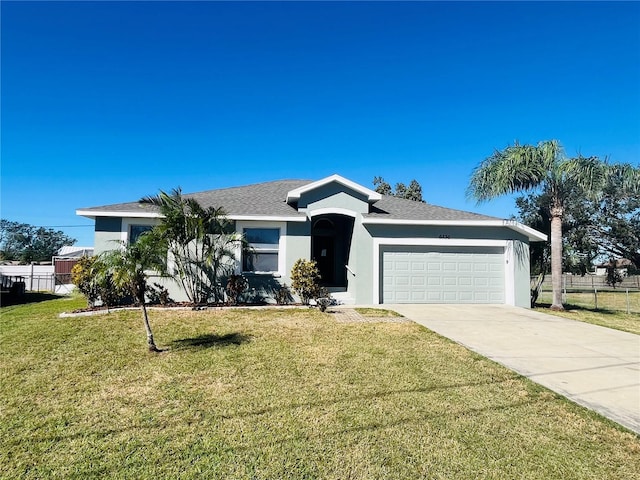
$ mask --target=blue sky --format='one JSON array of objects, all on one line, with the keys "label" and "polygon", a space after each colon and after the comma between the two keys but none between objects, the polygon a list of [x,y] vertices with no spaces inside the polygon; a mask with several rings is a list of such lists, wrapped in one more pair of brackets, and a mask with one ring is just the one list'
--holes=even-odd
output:
[{"label": "blue sky", "polygon": [[58,228],[78,239],[79,245],[93,245],[92,221],[75,215],[75,209],[129,201],[178,186],[189,192],[288,178],[318,179],[336,173],[369,187],[377,174],[391,183],[419,180],[428,203],[504,217],[517,213],[512,198],[476,205],[464,196],[471,170],[494,150],[517,141],[526,143],[555,138],[562,142],[568,155],[596,155],[617,162],[640,163],[640,3],[565,3],[307,2],[179,2],[1,2],[2,37],[1,106],[1,215],[5,219]]}]

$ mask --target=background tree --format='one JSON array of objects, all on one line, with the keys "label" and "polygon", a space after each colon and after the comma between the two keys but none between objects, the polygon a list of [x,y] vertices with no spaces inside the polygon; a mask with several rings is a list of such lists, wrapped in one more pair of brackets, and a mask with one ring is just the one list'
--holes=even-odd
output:
[{"label": "background tree", "polygon": [[422,199],[422,187],[415,179],[410,182],[408,187],[402,183],[397,183],[395,186],[395,192],[392,188],[390,184],[385,181],[382,177],[377,176],[373,178],[373,183],[376,192],[385,195],[393,196],[423,203],[427,203]]},{"label": "background tree", "polygon": [[98,283],[106,277],[117,286],[126,290],[132,295],[141,308],[144,326],[147,338],[148,349],[152,352],[160,352],[155,343],[148,317],[145,295],[148,287],[148,271],[166,272],[166,244],[152,232],[144,232],[135,243],[130,243],[117,249],[104,252],[100,254],[94,264]]},{"label": "background tree", "polygon": [[640,268],[640,166],[633,166],[628,164],[613,165],[607,177],[602,196],[597,203],[590,206],[591,221],[589,227],[589,233],[598,244],[600,255],[604,257],[625,258],[630,260],[636,268]]},{"label": "background tree", "polygon": [[394,196],[393,191],[391,185],[387,182],[380,176],[376,176],[373,180],[373,184],[375,187],[375,191],[380,194],[385,195],[389,195]]},{"label": "background tree", "polygon": [[226,217],[223,209],[214,207],[204,208],[195,199],[182,196],[181,189],[174,189],[170,194],[162,191],[157,196],[141,198],[140,203],[158,206],[163,216],[161,224],[156,227],[156,231],[168,247],[169,256],[177,277],[190,301],[195,305],[208,303],[212,299],[216,302],[224,301],[224,287],[221,282],[223,278],[233,273],[237,249],[243,242],[243,237],[235,232],[233,225]]},{"label": "background tree", "polygon": [[553,296],[551,309],[562,310],[562,225],[566,200],[569,195],[577,189],[590,196],[595,196],[602,191],[607,169],[606,164],[594,157],[567,158],[557,140],[539,142],[537,145],[521,145],[517,142],[501,151],[496,151],[477,166],[472,173],[467,194],[479,202],[486,201],[507,194],[522,192],[539,191],[545,195],[550,219],[551,243],[551,265]]},{"label": "background tree", "polygon": [[[602,193],[598,198],[591,198],[578,188],[570,192],[565,199],[563,222],[563,271],[578,274],[584,274],[592,269],[596,259],[603,261],[612,257],[618,259],[630,259],[636,269],[640,264],[640,194],[629,180],[638,175],[640,168],[624,164],[609,166]],[[515,199],[518,210],[518,220],[544,233],[550,234],[549,198],[544,194],[532,193]],[[548,272],[549,242],[535,242],[530,245],[531,253],[532,273]]]},{"label": "background tree", "polygon": [[[562,261],[563,271],[583,275],[590,271],[594,260],[598,255],[599,249],[590,227],[592,220],[591,210],[593,202],[589,203],[583,195],[576,192],[569,195],[565,203],[562,226],[563,238],[563,256]],[[536,275],[549,273],[550,261],[550,241],[551,227],[548,196],[544,194],[532,194],[516,198],[516,204],[518,211],[517,220],[549,236],[547,242],[534,242],[530,244],[531,273]]]},{"label": "background tree", "polygon": [[61,231],[57,231],[50,228],[39,227],[17,222],[1,219],[0,222],[0,260],[14,260],[26,263],[44,261],[50,261],[62,246],[75,244],[76,239],[69,237]]}]

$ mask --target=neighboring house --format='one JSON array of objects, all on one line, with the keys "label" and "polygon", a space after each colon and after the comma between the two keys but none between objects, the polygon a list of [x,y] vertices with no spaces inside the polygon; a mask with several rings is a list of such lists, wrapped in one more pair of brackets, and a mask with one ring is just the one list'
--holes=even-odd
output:
[{"label": "neighboring house", "polygon": [[57,255],[53,257],[53,261],[55,277],[55,293],[67,294],[72,292],[75,287],[72,282],[71,272],[76,263],[83,257],[88,257],[93,256],[95,250],[91,247],[73,246],[63,246],[58,250]]},{"label": "neighboring house", "polygon": [[618,259],[613,259],[603,263],[596,265],[595,274],[599,276],[603,276],[607,275],[608,269],[612,267],[616,269],[620,274],[623,277],[627,276],[628,268],[635,266],[632,261],[623,257]]},{"label": "neighboring house", "polygon": [[[323,279],[335,298],[344,303],[370,304],[389,303],[494,303],[530,307],[529,242],[546,240],[546,235],[516,222],[383,195],[338,175],[334,175],[317,181],[287,180],[187,194],[205,206],[223,207],[238,233],[243,233],[257,255],[251,259],[239,251],[236,271],[248,276],[252,292],[268,298],[281,283],[290,284],[290,270],[298,258],[316,259]],[[154,207],[134,202],[78,210],[76,214],[95,219],[95,253],[114,248],[114,241],[130,241],[159,221],[160,215]],[[182,299],[175,285],[171,287],[171,294],[175,300]]]}]

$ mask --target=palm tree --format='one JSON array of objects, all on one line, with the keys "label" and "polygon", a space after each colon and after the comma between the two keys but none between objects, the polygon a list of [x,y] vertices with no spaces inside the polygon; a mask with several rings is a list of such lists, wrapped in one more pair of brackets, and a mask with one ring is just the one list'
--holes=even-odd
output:
[{"label": "palm tree", "polygon": [[612,168],[595,157],[587,157],[566,158],[559,142],[554,140],[540,142],[536,145],[521,145],[517,142],[501,151],[497,150],[477,166],[472,173],[467,195],[480,203],[507,194],[540,191],[548,198],[548,212],[551,222],[551,266],[553,297],[551,310],[563,310],[562,297],[562,224],[565,202],[569,194],[578,190],[589,196],[596,196],[601,192],[607,173]]},{"label": "palm tree", "polygon": [[150,352],[159,352],[154,340],[147,313],[145,295],[147,289],[148,271],[153,270],[163,273],[165,266],[167,249],[153,232],[145,232],[135,242],[122,246],[122,248],[103,252],[98,258],[96,271],[98,281],[107,277],[117,286],[124,289],[133,296],[141,308],[148,346]]},{"label": "palm tree", "polygon": [[156,196],[144,197],[140,203],[158,206],[163,216],[161,224],[156,227],[157,232],[166,243],[178,279],[191,302],[195,305],[207,303],[212,296],[215,301],[222,301],[222,292],[221,277],[233,273],[234,262],[238,248],[243,242],[242,236],[234,231],[232,222],[227,219],[223,209],[212,207],[205,208],[193,198],[184,197],[180,189],[174,189],[170,194],[162,191]]}]

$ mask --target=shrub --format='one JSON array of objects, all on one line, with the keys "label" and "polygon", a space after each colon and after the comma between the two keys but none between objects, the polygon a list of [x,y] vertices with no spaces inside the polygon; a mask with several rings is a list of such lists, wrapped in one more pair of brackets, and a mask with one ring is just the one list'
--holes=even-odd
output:
[{"label": "shrub", "polygon": [[278,305],[286,305],[292,302],[293,300],[290,289],[285,283],[281,287],[276,290],[274,296],[275,300]]},{"label": "shrub", "polygon": [[327,296],[328,292],[320,284],[321,277],[316,262],[312,260],[298,259],[295,263],[291,271],[292,287],[295,292],[299,295],[303,304],[308,305],[311,299],[316,299]]},{"label": "shrub", "polygon": [[88,306],[93,306],[100,297],[98,285],[94,280],[95,275],[94,266],[97,257],[90,257],[84,256],[72,267],[71,274],[71,278],[72,282],[87,300]]},{"label": "shrub", "polygon": [[169,295],[168,289],[159,284],[154,282],[152,286],[147,286],[146,295],[149,300],[149,304],[156,304],[165,305],[173,303],[173,299]]},{"label": "shrub", "polygon": [[225,291],[230,303],[234,305],[238,305],[238,298],[243,292],[247,290],[248,286],[248,282],[244,276],[240,275],[234,275],[229,275],[226,286]]},{"label": "shrub", "polygon": [[611,265],[607,267],[606,271],[607,273],[606,278],[606,284],[612,287],[615,288],[617,287],[615,286],[623,281],[623,277],[619,269],[616,268],[615,264],[615,260],[611,260]]},{"label": "shrub", "polygon": [[119,288],[114,284],[110,275],[106,275],[98,282],[97,270],[100,266],[98,257],[88,257],[84,256],[74,266],[71,272],[72,282],[85,297],[89,307],[95,306],[96,302],[101,301],[104,306],[113,306],[133,303],[129,293],[125,289]]}]

